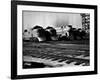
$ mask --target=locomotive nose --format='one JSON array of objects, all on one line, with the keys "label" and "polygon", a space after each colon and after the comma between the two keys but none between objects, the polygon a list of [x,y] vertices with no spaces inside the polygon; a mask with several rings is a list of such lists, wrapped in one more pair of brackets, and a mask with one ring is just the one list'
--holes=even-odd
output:
[{"label": "locomotive nose", "polygon": [[32,35],[33,33],[33,37],[35,37],[40,41],[38,42],[42,41],[45,41],[46,40],[45,33],[44,29],[38,28],[40,29],[34,29]]}]

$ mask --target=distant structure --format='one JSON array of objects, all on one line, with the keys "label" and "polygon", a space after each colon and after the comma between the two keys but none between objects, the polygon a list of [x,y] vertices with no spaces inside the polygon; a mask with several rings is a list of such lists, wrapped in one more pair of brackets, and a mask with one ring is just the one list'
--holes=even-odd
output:
[{"label": "distant structure", "polygon": [[86,13],[88,14],[84,13],[83,13],[79,15],[83,16],[82,17],[82,29],[85,30],[89,30],[90,28],[90,14]]}]

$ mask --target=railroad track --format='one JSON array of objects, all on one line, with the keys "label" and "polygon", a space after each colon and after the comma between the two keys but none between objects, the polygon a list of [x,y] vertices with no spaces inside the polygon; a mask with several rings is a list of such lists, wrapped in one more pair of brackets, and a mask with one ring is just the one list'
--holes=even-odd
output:
[{"label": "railroad track", "polygon": [[74,66],[89,66],[90,64],[90,57],[89,50],[89,46],[85,44],[84,46],[84,44],[80,45],[81,44],[69,44],[69,45],[62,43],[64,44],[60,43],[56,44],[45,43],[41,43],[35,44],[37,43],[33,43],[31,44],[25,45],[23,49],[23,57],[24,55],[23,60],[24,62],[33,63],[31,62],[35,63],[34,62],[38,63],[42,63],[50,67],[58,67],[63,66],[61,67]]}]

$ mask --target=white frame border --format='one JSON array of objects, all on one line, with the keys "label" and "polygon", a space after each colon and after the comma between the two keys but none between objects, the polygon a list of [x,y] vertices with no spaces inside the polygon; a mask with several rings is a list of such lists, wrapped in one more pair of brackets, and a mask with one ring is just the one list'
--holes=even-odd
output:
[{"label": "white frame border", "polygon": [[[75,72],[90,71],[94,71],[94,42],[93,44],[94,40],[94,11],[93,9],[89,9],[69,8],[65,7],[67,8],[58,7],[54,7],[38,6],[29,6],[21,5],[17,5],[17,51],[18,49],[17,54],[17,75],[37,74],[41,74],[54,73],[60,73],[67,72],[65,73],[70,72]],[[22,44],[21,46],[22,42],[22,10],[26,10],[37,11],[45,11],[60,12],[64,12],[79,13],[90,13],[90,27],[91,25],[90,32],[90,66],[78,67],[79,66],[75,67],[69,67],[65,68],[67,67],[61,68],[47,68],[31,69],[23,69],[22,66]]]}]

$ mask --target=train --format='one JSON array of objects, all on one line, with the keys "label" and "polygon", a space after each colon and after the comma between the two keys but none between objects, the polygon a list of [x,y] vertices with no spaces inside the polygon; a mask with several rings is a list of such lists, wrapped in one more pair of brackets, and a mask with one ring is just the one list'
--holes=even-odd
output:
[{"label": "train", "polygon": [[59,30],[56,30],[58,29],[50,26],[49,26],[45,28],[44,28],[41,26],[37,25],[32,28],[28,30],[29,29],[25,29],[23,33],[23,41],[29,41],[36,42],[51,41],[55,41],[59,40],[59,41],[63,40],[67,41],[68,40],[78,40],[89,39],[89,31],[88,33],[84,30],[83,30],[80,28],[76,29],[75,27],[74,29],[72,25],[63,26],[59,27]]}]

